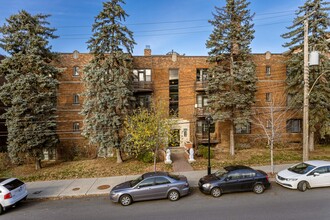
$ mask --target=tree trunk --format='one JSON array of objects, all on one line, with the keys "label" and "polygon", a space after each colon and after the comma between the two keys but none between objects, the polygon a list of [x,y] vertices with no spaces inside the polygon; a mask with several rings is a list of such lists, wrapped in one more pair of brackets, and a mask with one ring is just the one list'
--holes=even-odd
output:
[{"label": "tree trunk", "polygon": [[117,163],[122,163],[123,161],[121,156],[121,152],[119,148],[116,148],[116,151]]},{"label": "tree trunk", "polygon": [[309,137],[309,151],[314,151],[315,147],[314,149],[314,132],[311,132],[310,130]]},{"label": "tree trunk", "polygon": [[234,125],[232,121],[230,128],[230,155],[233,156],[235,155],[235,150],[234,145],[235,147],[234,138]]},{"label": "tree trunk", "polygon": [[270,142],[270,150],[271,164],[271,173],[274,174],[274,158],[273,154],[274,144],[274,139],[272,138]]},{"label": "tree trunk", "polygon": [[157,146],[154,154],[154,172],[156,172],[156,170],[157,158],[158,148]]},{"label": "tree trunk", "polygon": [[35,168],[36,170],[40,170],[41,168],[41,159],[37,158],[35,160]]}]

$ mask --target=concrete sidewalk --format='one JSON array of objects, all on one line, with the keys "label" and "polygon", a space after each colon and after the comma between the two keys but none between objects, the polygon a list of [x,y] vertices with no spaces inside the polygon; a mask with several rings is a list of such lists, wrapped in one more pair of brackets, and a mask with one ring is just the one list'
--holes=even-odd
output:
[{"label": "concrete sidewalk", "polygon": [[[111,188],[120,183],[126,181],[134,179],[140,175],[128,175],[126,176],[119,176],[100,178],[73,179],[69,180],[60,180],[46,181],[28,182],[26,183],[29,194],[27,199],[36,199],[55,198],[76,197],[98,195],[106,195],[110,193]],[[185,175],[188,179],[189,183],[191,187],[197,187],[199,179],[207,174],[206,170],[200,171],[174,172],[177,174]],[[262,170],[268,173],[272,172],[270,166],[261,166],[259,167],[253,167],[253,168]],[[286,164],[282,165],[276,165],[274,171],[277,172],[290,166],[291,165]],[[213,173],[216,170],[212,170]]]}]

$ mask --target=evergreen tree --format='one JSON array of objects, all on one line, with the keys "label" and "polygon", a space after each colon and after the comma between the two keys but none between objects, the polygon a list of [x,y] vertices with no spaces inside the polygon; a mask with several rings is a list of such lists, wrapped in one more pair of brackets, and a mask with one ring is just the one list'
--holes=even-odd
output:
[{"label": "evergreen tree", "polygon": [[208,61],[214,66],[209,69],[208,91],[209,97],[209,106],[215,120],[230,122],[230,153],[234,156],[234,132],[235,126],[248,126],[249,119],[251,112],[251,106],[254,102],[254,97],[256,89],[255,82],[256,84],[255,66],[251,59],[251,51],[250,44],[254,37],[254,33],[252,21],[253,16],[248,8],[250,3],[244,0],[227,0],[226,5],[221,8],[215,7],[217,12],[213,14],[214,20],[208,21],[215,27],[205,46],[210,49]]},{"label": "evergreen tree", "polygon": [[57,37],[52,33],[56,30],[48,27],[49,23],[45,20],[50,16],[39,14],[33,16],[24,10],[6,19],[7,23],[0,28],[3,37],[0,40],[0,46],[10,55],[1,62],[0,67],[0,74],[5,77],[6,81],[0,89],[0,99],[8,108],[2,117],[6,119],[6,124],[8,131],[8,150],[11,160],[17,164],[21,164],[26,154],[35,157],[36,169],[41,168],[41,161],[44,149],[51,149],[55,147],[58,140],[56,133],[56,90],[58,83],[55,76],[60,71],[50,64],[54,57],[50,46],[48,46],[48,39],[53,39]]},{"label": "evergreen tree", "polygon": [[304,72],[303,67],[304,53],[303,49],[304,41],[304,19],[308,19],[309,29],[309,34],[308,38],[309,48],[319,51],[320,55],[320,66],[309,66],[309,82],[310,86],[309,105],[309,129],[310,133],[309,137],[311,137],[310,146],[312,150],[314,143],[313,137],[314,132],[317,131],[319,136],[323,137],[330,134],[330,72],[329,74],[330,66],[329,52],[330,50],[330,35],[327,31],[330,25],[329,13],[330,7],[330,3],[322,0],[307,0],[304,5],[300,7],[296,12],[296,17],[290,27],[288,27],[288,32],[282,35],[282,38],[291,40],[282,46],[288,47],[290,50],[287,63],[288,73],[287,79],[288,89],[288,93],[294,96],[298,106],[303,106],[303,93],[304,89],[303,78]]},{"label": "evergreen tree", "polygon": [[133,34],[122,23],[128,15],[124,11],[120,4],[125,4],[123,0],[113,0],[103,3],[103,9],[95,19],[92,30],[94,35],[88,42],[88,47],[93,55],[93,58],[89,64],[84,70],[84,80],[86,91],[84,94],[85,98],[82,114],[85,116],[84,121],[83,135],[89,139],[90,143],[98,145],[98,156],[106,157],[112,154],[113,147],[117,147],[117,162],[122,162],[119,148],[122,144],[124,137],[124,122],[126,115],[130,113],[133,99],[133,87],[132,89],[133,76],[131,60],[131,55],[134,43]]}]

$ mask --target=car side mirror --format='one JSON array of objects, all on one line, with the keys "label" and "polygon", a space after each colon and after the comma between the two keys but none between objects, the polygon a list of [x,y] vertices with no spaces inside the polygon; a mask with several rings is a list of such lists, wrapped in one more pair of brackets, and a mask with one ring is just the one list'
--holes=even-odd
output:
[{"label": "car side mirror", "polygon": [[316,172],[312,175],[316,176],[320,176],[320,174]]}]

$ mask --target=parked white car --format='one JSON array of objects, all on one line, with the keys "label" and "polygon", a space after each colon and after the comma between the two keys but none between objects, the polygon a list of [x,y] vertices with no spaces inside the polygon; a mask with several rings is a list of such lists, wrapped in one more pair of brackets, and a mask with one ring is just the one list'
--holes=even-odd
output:
[{"label": "parked white car", "polygon": [[8,208],[13,206],[22,200],[26,199],[26,198],[28,194],[26,187],[26,185],[21,181],[15,178],[0,178],[0,214],[1,214]]},{"label": "parked white car", "polygon": [[297,189],[301,191],[304,191],[309,188],[321,187],[325,187],[330,186],[330,161],[312,160],[311,161],[301,162],[303,163],[296,164],[284,170],[279,172],[276,176],[276,182],[281,185],[285,187],[293,189]]}]

